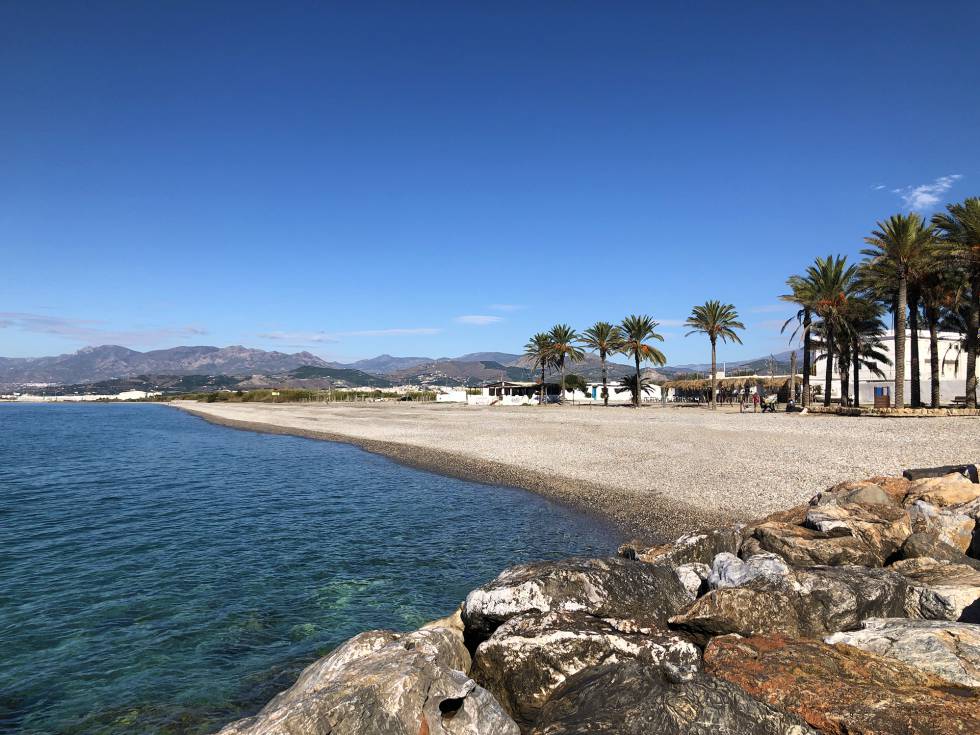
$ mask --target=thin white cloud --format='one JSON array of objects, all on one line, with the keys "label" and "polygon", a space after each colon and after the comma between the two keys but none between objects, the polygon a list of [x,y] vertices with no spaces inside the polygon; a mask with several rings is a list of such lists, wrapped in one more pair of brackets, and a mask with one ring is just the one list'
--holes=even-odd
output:
[{"label": "thin white cloud", "polygon": [[503,320],[501,316],[487,315],[464,315],[454,318],[457,323],[472,325],[484,326],[500,322]]},{"label": "thin white cloud", "polygon": [[876,184],[872,186],[872,189],[878,191],[886,189],[888,187],[884,184]]},{"label": "thin white cloud", "polygon": [[942,197],[963,175],[957,174],[938,177],[932,183],[906,187],[892,190],[892,193],[897,194],[903,201],[905,210],[921,212],[933,209],[941,202]]},{"label": "thin white cloud", "polygon": [[430,327],[414,327],[410,328],[393,328],[358,330],[339,332],[314,331],[314,332],[275,331],[260,333],[256,336],[263,339],[288,342],[296,344],[312,344],[335,343],[346,337],[362,337],[432,335],[440,333],[442,329]]},{"label": "thin white cloud", "polygon": [[488,308],[494,311],[509,313],[521,310],[525,308],[523,305],[515,304],[497,303],[499,304],[491,304]]},{"label": "thin white cloud", "polygon": [[21,312],[0,312],[0,329],[16,329],[26,332],[51,335],[90,345],[111,343],[116,344],[137,344],[142,346],[153,345],[179,338],[204,335],[208,333],[204,328],[191,325],[179,327],[152,327],[125,329],[116,329],[106,326],[105,322],[97,320],[72,318]]}]

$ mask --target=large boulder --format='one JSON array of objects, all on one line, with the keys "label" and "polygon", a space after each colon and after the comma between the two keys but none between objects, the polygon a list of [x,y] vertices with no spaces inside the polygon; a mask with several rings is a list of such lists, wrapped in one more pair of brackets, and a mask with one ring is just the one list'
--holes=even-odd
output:
[{"label": "large boulder", "polygon": [[901,497],[904,497],[904,489],[902,496],[897,498],[885,491],[881,485],[868,481],[843,484],[817,494],[811,501],[811,505],[836,504],[841,505],[858,503],[876,505],[897,506],[901,504]]},{"label": "large boulder", "polygon": [[895,562],[888,568],[899,573],[907,578],[914,586],[914,602],[911,609],[913,615],[927,619],[946,620],[975,623],[980,623],[980,571],[966,565],[920,557]]},{"label": "large boulder", "polygon": [[958,473],[953,473],[943,477],[922,479],[912,482],[908,488],[904,501],[904,505],[910,505],[917,500],[921,500],[936,506],[943,507],[965,504],[980,498],[980,484],[973,483],[969,479]]},{"label": "large boulder", "polygon": [[825,639],[827,644],[847,644],[878,655],[897,659],[917,669],[965,687],[980,687],[980,626],[944,621],[874,618],[863,621],[861,630],[837,633]]},{"label": "large boulder", "polygon": [[712,564],[711,571],[707,579],[708,585],[711,589],[718,589],[741,586],[757,578],[764,578],[778,582],[792,575],[792,570],[780,556],[770,553],[758,554],[743,560],[733,554],[723,553],[716,556]]},{"label": "large boulder", "polygon": [[799,640],[779,636],[749,637],[726,636],[712,640],[704,652],[705,669],[714,676],[736,685],[752,696],[776,709],[798,715],[820,732],[838,735],[924,735],[977,733],[978,692],[974,689],[958,688],[947,681],[920,671],[894,659],[879,656],[848,646],[833,646],[816,640]]},{"label": "large boulder", "polygon": [[691,602],[690,594],[671,567],[614,557],[605,559],[572,558],[559,561],[528,564],[507,569],[491,582],[470,592],[464,603],[463,614],[468,640],[478,642],[490,637],[497,627],[514,616],[530,612],[571,611],[586,611],[599,617],[632,618],[664,622]]},{"label": "large boulder", "polygon": [[912,532],[911,522],[908,513],[900,507],[892,505],[868,505],[849,503],[851,504],[826,504],[813,506],[807,513],[805,524],[812,529],[826,533],[833,537],[844,537],[849,536],[859,539],[865,547],[873,551],[875,566],[882,566],[889,557],[895,552]]},{"label": "large boulder", "polygon": [[815,735],[815,731],[804,724],[801,718],[777,710],[751,697],[738,687],[716,678],[702,675],[683,682],[675,682],[660,669],[635,662],[625,662],[588,669],[570,679],[556,691],[540,713],[533,735]]},{"label": "large boulder", "polygon": [[634,540],[619,547],[619,555],[625,558],[675,567],[691,563],[710,564],[716,555],[723,552],[737,553],[740,536],[733,527],[709,529],[683,535],[672,543],[653,545],[648,545]]},{"label": "large boulder", "polygon": [[463,673],[471,661],[464,643],[461,625],[432,626],[406,635],[380,631],[361,634],[306,669],[293,687],[277,696],[257,715],[225,726],[220,735],[427,735],[519,735],[519,728],[490,694]]},{"label": "large boulder", "polygon": [[930,558],[941,561],[945,561],[970,566],[975,569],[980,569],[980,561],[967,556],[957,549],[942,540],[935,534],[924,532],[916,532],[909,537],[896,554],[899,559]]},{"label": "large boulder", "polygon": [[794,569],[784,577],[761,575],[750,578],[742,586],[718,588],[701,597],[683,613],[670,619],[670,626],[687,633],[700,643],[706,643],[711,637],[733,633],[748,635],[779,633],[797,637],[820,637],[834,632],[856,628],[862,620],[872,617],[900,617],[906,614],[912,587],[904,576],[887,569],[846,566]]},{"label": "large boulder", "polygon": [[916,500],[907,509],[912,522],[912,528],[917,532],[923,532],[935,535],[943,542],[950,545],[962,552],[967,552],[971,548],[976,521],[967,514],[956,512],[954,506],[941,509],[922,500]]},{"label": "large boulder", "polygon": [[470,674],[477,682],[489,690],[520,725],[529,726],[535,722],[540,709],[558,686],[581,670],[604,663],[636,660],[648,665],[664,667],[673,678],[684,680],[694,677],[700,666],[700,651],[690,641],[659,626],[647,626],[641,621],[608,619],[604,620],[583,612],[534,612],[512,618],[496,629],[492,636],[477,648]]},{"label": "large boulder", "polygon": [[807,567],[822,565],[844,565],[881,566],[881,551],[867,543],[861,538],[851,535],[832,534],[793,524],[774,521],[769,521],[747,529],[749,536],[742,542],[740,554],[743,558],[766,552],[777,554],[794,566]]}]

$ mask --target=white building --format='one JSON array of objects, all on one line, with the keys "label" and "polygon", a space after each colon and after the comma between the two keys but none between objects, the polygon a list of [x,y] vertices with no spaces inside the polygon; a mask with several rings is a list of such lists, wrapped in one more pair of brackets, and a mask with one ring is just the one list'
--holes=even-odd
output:
[{"label": "white building", "polygon": [[[938,357],[940,384],[940,402],[944,405],[952,404],[965,396],[966,351],[964,336],[956,333],[940,332],[938,343]],[[882,363],[877,365],[884,377],[876,376],[870,369],[862,367],[859,372],[859,402],[865,406],[873,405],[875,388],[885,388],[894,403],[895,366]],[[921,402],[928,406],[931,398],[931,372],[930,343],[928,330],[919,329],[918,354]],[[910,402],[912,381],[912,338],[907,334],[905,349],[905,386],[904,391],[906,406]],[[821,397],[825,375],[825,363],[821,360],[815,367],[810,379],[817,398]],[[894,363],[894,331],[889,331],[883,339],[881,351]],[[833,368],[831,398],[838,401],[841,396],[841,382],[836,363]],[[854,396],[853,367],[849,370],[849,394]]]}]

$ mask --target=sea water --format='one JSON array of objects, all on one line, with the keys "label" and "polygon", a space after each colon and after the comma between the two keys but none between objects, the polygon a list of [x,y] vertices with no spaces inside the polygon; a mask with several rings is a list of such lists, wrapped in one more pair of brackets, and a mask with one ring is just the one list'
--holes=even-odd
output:
[{"label": "sea water", "polygon": [[607,555],[618,541],[614,530],[524,491],[463,481],[413,469],[348,445],[222,428],[160,404],[0,404],[0,733],[205,733],[256,711],[278,691],[291,685],[301,668],[356,633],[375,628],[407,630],[452,611],[468,591],[514,563],[578,554]]}]

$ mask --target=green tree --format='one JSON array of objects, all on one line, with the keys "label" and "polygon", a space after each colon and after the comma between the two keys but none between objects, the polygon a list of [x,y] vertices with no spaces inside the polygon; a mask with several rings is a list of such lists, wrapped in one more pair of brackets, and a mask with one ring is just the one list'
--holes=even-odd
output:
[{"label": "green tree", "polygon": [[807,268],[806,278],[812,282],[816,299],[813,306],[814,313],[819,317],[826,363],[824,393],[824,405],[829,407],[831,399],[832,374],[837,343],[837,330],[842,328],[848,306],[848,299],[859,290],[858,269],[856,265],[847,265],[846,256],[828,256],[824,258],[817,257],[814,264]]},{"label": "green tree", "polygon": [[864,240],[869,247],[861,251],[868,259],[869,268],[894,273],[895,285],[895,407],[902,408],[905,404],[905,349],[907,337],[906,316],[908,305],[908,287],[923,259],[927,257],[934,241],[933,231],[916,213],[894,215],[886,221],[877,223],[877,228]]},{"label": "green tree", "polygon": [[711,347],[711,394],[709,404],[712,410],[716,408],[717,371],[716,366],[716,361],[717,342],[719,338],[724,342],[730,341],[741,344],[741,340],[735,330],[745,330],[744,324],[738,320],[738,314],[733,304],[723,304],[717,300],[709,300],[704,304],[693,307],[692,312],[686,322],[686,326],[692,328],[686,336],[698,333],[708,335]]},{"label": "green tree", "polygon": [[[568,324],[557,324],[548,333],[552,363],[558,368],[560,375],[560,385],[564,386],[566,363],[574,363],[584,359],[584,352],[578,345],[579,335]],[[560,402],[564,401],[564,388],[560,396]]]},{"label": "green tree", "polygon": [[815,285],[807,276],[791,275],[786,282],[792,291],[788,294],[782,295],[780,299],[794,304],[800,307],[796,315],[787,320],[782,327],[783,332],[794,320],[799,325],[791,337],[791,344],[796,341],[796,336],[802,328],[803,346],[803,366],[802,403],[804,407],[809,406],[812,365],[812,321],[817,300]]},{"label": "green tree", "polygon": [[[655,331],[660,324],[647,315],[630,315],[624,319],[618,327],[621,345],[619,351],[623,354],[633,356],[635,363],[635,385],[641,385],[640,366],[641,362],[648,361],[656,365],[662,365],[666,364],[666,358],[662,352],[651,344],[650,340],[663,341],[663,336]],[[641,390],[633,393],[634,405],[638,408],[641,404]]]},{"label": "green tree", "polygon": [[533,369],[540,368],[541,374],[539,405],[545,405],[545,370],[552,362],[551,339],[548,333],[539,332],[533,335],[524,347],[523,356]]},{"label": "green tree", "polygon": [[[620,387],[616,388],[617,393],[629,391],[635,405],[639,405],[642,399],[642,394],[652,394],[653,390],[653,382],[649,379],[641,375],[629,375],[622,378]],[[639,390],[636,388],[639,384]]]},{"label": "green tree", "polygon": [[967,351],[966,382],[966,406],[975,409],[977,405],[977,381],[976,366],[980,336],[980,198],[972,197],[959,204],[947,204],[947,212],[934,215],[932,222],[942,238],[946,252],[965,268],[970,288],[966,325]]},{"label": "green tree", "polygon": [[608,407],[608,387],[607,362],[609,355],[619,352],[622,346],[620,333],[616,326],[607,322],[599,321],[582,333],[581,338],[581,344],[599,355],[602,372],[602,394],[604,405]]}]

